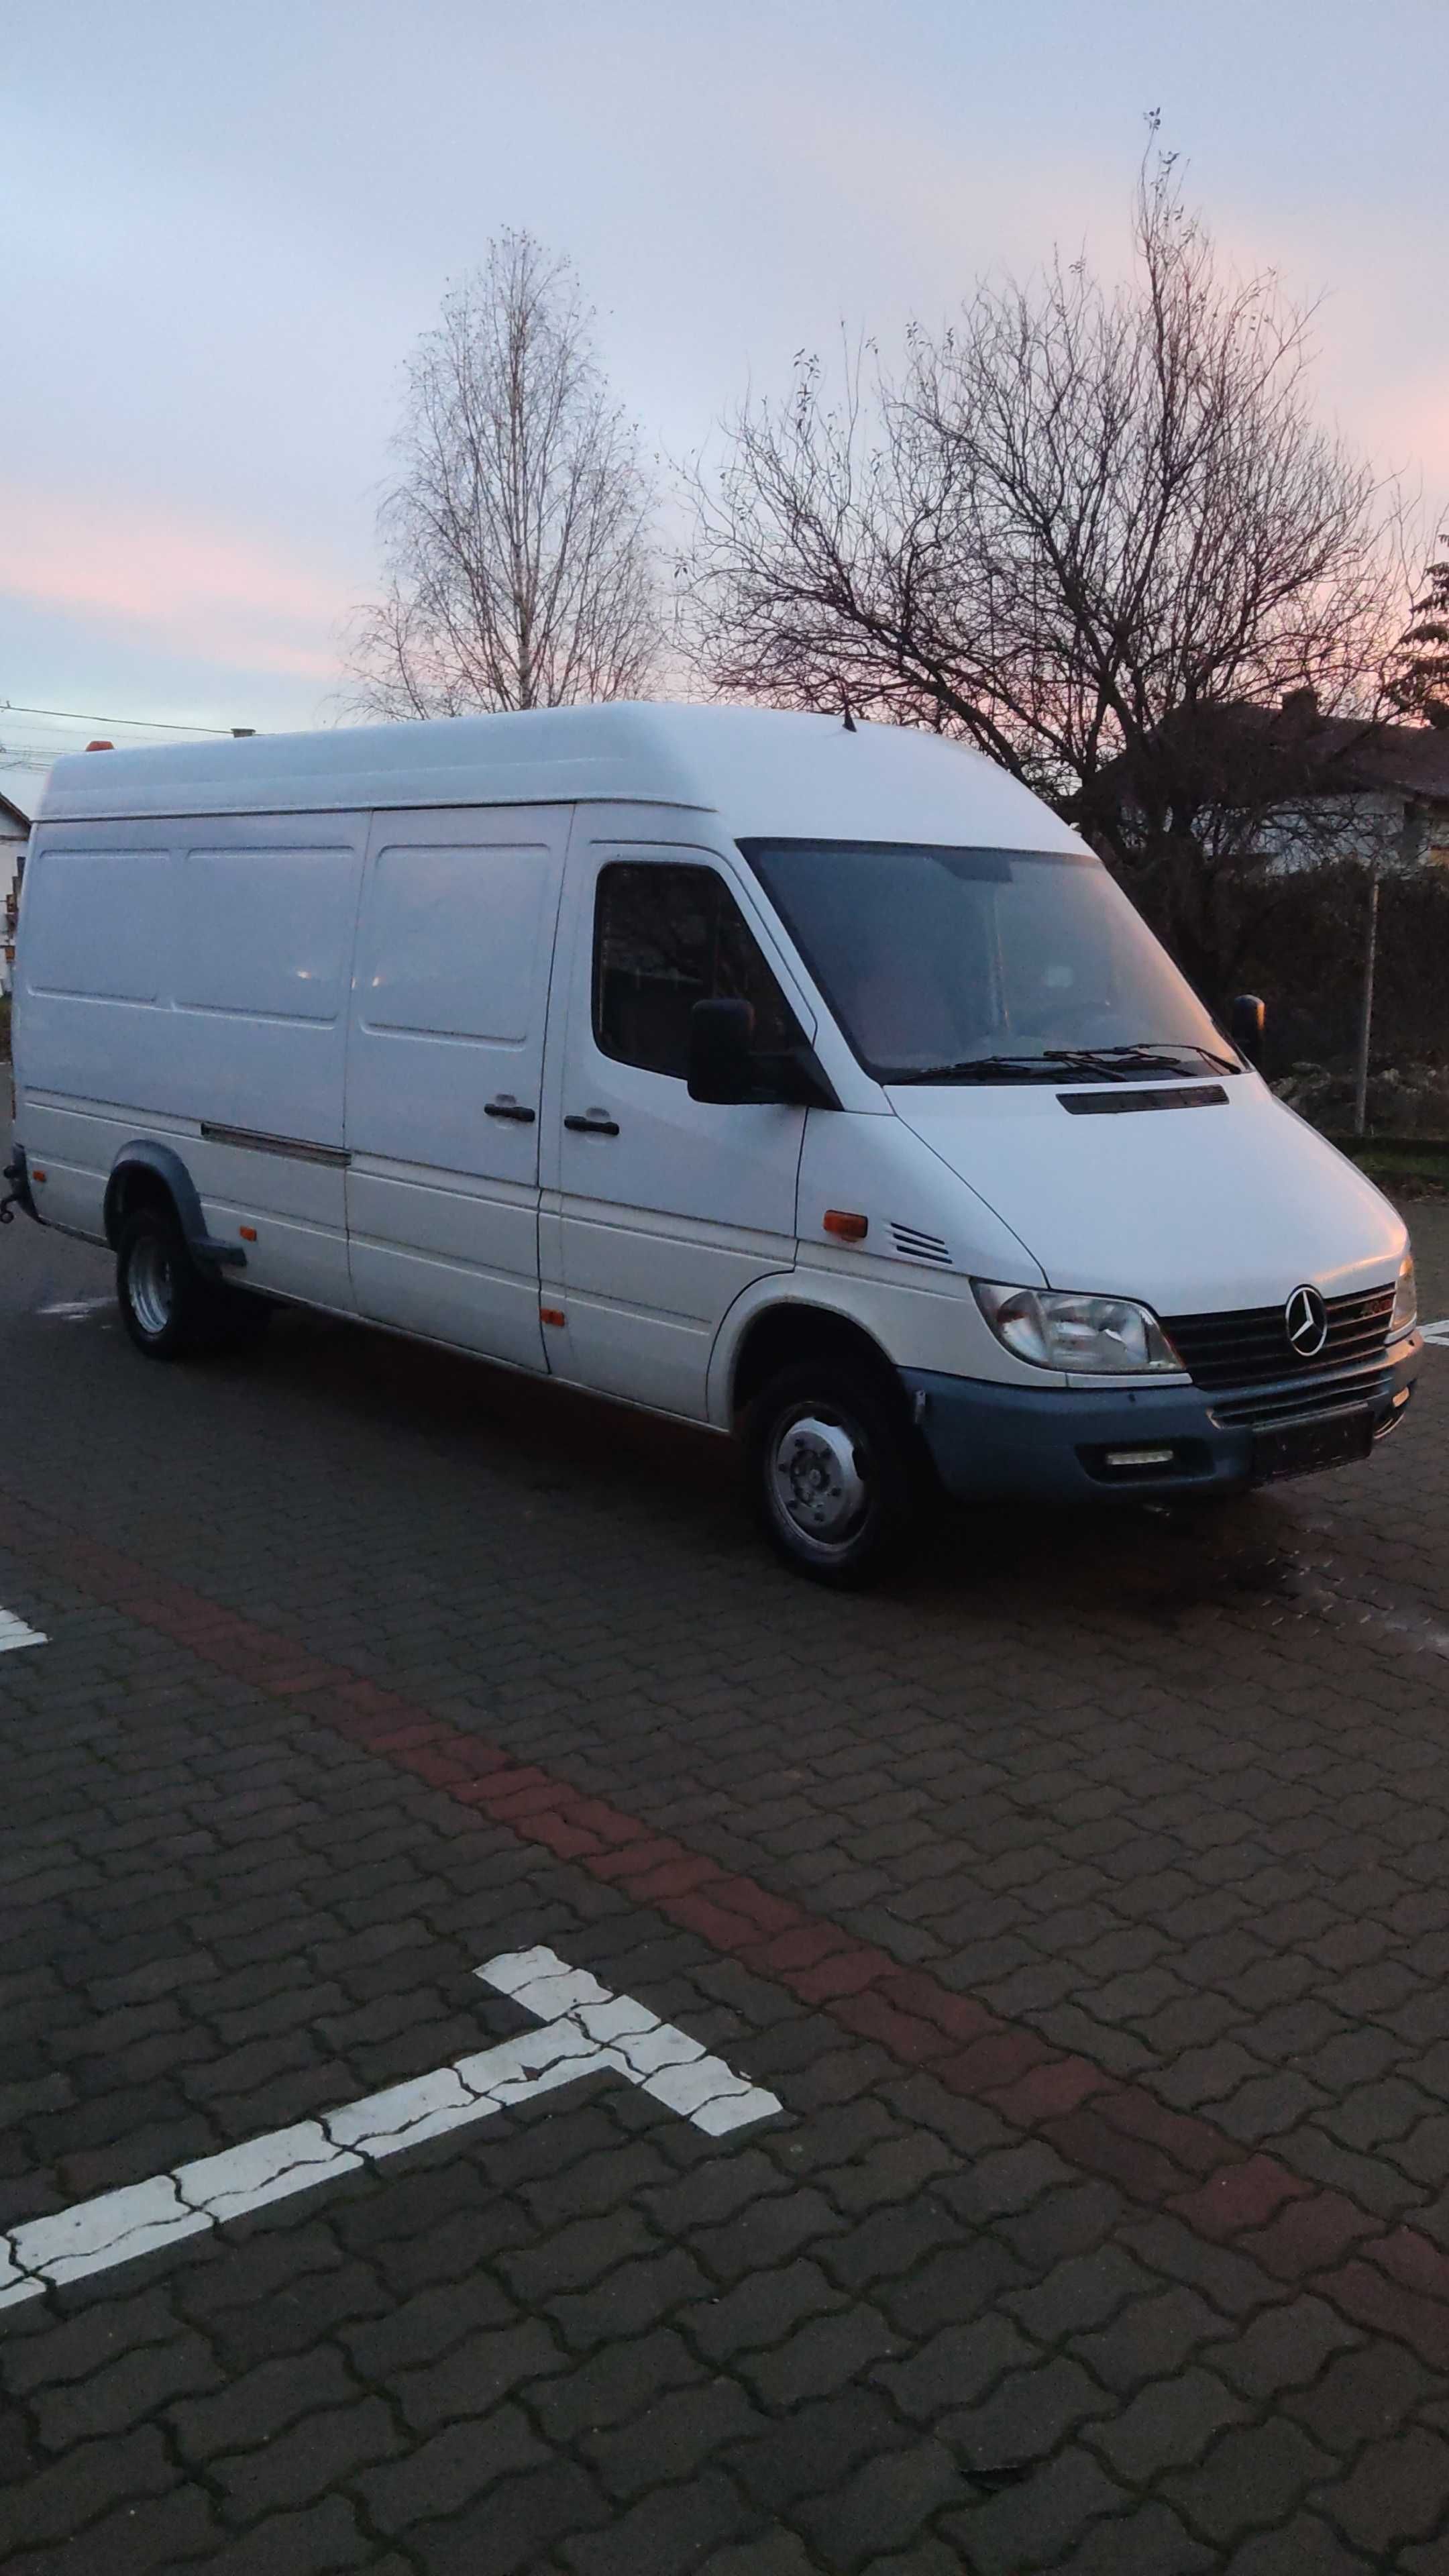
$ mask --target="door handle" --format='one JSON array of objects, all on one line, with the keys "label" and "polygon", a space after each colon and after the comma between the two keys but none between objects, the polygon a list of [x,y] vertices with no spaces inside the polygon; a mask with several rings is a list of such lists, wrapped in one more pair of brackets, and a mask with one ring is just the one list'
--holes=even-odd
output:
[{"label": "door handle", "polygon": [[601,1112],[591,1112],[585,1115],[565,1116],[564,1125],[567,1130],[578,1133],[617,1136],[620,1131],[618,1122]]},{"label": "door handle", "polygon": [[520,1104],[509,1097],[505,1096],[485,1104],[485,1114],[492,1118],[515,1121],[521,1123],[535,1123],[536,1114],[533,1109]]}]

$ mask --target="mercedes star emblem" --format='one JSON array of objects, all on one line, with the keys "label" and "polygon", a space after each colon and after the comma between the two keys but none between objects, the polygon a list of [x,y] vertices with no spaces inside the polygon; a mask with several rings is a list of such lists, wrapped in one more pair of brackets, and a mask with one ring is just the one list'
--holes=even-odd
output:
[{"label": "mercedes star emblem", "polygon": [[1284,1316],[1287,1339],[1299,1358],[1312,1359],[1322,1352],[1328,1338],[1328,1317],[1324,1299],[1314,1287],[1303,1284],[1294,1290],[1286,1301]]}]

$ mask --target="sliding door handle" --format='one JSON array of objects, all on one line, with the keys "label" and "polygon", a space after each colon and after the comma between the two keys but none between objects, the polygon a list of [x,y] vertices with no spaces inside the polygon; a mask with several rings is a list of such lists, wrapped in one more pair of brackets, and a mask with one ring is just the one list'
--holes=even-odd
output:
[{"label": "sliding door handle", "polygon": [[620,1133],[618,1122],[598,1110],[584,1115],[565,1116],[564,1125],[567,1130],[577,1133],[616,1136]]},{"label": "sliding door handle", "polygon": [[491,1118],[514,1121],[520,1123],[535,1123],[536,1114],[533,1109],[520,1104],[507,1095],[485,1104],[485,1114]]}]

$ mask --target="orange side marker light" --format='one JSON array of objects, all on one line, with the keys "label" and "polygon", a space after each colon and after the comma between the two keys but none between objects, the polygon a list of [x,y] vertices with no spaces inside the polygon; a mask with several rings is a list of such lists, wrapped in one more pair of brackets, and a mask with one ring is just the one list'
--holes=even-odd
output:
[{"label": "orange side marker light", "polygon": [[868,1219],[864,1214],[836,1209],[826,1209],[822,1220],[823,1230],[847,1242],[858,1242],[864,1240],[868,1232]]},{"label": "orange side marker light", "polygon": [[553,1307],[540,1307],[540,1320],[545,1325],[560,1328],[566,1326],[566,1316],[564,1310]]},{"label": "orange side marker light", "polygon": [[255,1227],[243,1225],[239,1229],[240,1236],[244,1240],[253,1243],[257,1241],[257,1231]]}]

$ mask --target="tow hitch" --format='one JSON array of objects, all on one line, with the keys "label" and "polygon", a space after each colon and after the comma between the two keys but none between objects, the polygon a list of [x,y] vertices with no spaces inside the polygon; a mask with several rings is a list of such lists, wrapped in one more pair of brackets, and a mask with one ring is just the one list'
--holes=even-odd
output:
[{"label": "tow hitch", "polygon": [[34,1218],[36,1212],[31,1194],[24,1150],[16,1146],[13,1160],[0,1171],[0,1179],[10,1185],[6,1195],[0,1198],[0,1226],[11,1224],[17,1206]]}]

